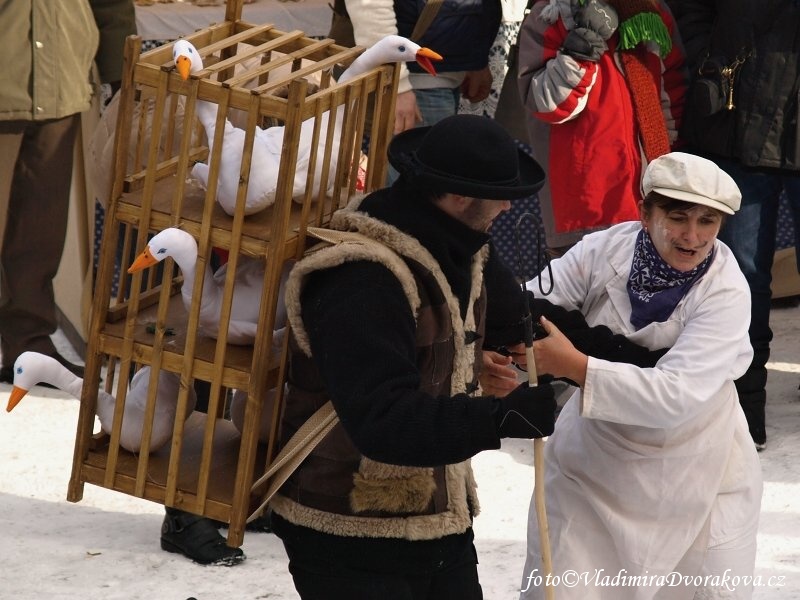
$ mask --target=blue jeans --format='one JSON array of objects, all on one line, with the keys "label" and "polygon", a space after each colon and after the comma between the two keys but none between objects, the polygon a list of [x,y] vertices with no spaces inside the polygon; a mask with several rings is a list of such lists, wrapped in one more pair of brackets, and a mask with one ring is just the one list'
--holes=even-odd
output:
[{"label": "blue jeans", "polygon": [[[418,107],[422,116],[422,121],[416,127],[430,126],[447,117],[457,114],[460,98],[460,88],[433,88],[433,89],[414,90]],[[397,178],[399,174],[394,168],[390,166],[388,172],[387,181],[387,185],[391,185]]]},{"label": "blue jeans", "polygon": [[754,358],[748,371],[736,382],[741,404],[747,418],[751,434],[756,443],[763,443],[766,439],[764,412],[766,397],[767,370],[765,366],[769,358],[772,333],[769,324],[771,297],[771,271],[776,242],[777,220],[780,196],[785,191],[795,224],[796,248],[800,248],[800,174],[796,175],[778,171],[756,170],[743,167],[737,162],[725,159],[714,159],[720,167],[730,174],[742,191],[742,207],[734,216],[728,216],[718,238],[731,248],[748,282],[751,293],[752,310],[749,333],[754,352]]}]

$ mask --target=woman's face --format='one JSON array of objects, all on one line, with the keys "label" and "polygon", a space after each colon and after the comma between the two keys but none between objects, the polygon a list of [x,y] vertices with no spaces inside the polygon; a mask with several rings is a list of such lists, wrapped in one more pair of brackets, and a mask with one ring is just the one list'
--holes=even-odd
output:
[{"label": "woman's face", "polygon": [[683,272],[690,271],[701,263],[711,251],[722,224],[722,213],[712,208],[698,204],[691,208],[666,211],[656,205],[649,211],[645,210],[640,203],[641,219],[643,227],[648,231],[655,247],[662,259],[673,268]]}]

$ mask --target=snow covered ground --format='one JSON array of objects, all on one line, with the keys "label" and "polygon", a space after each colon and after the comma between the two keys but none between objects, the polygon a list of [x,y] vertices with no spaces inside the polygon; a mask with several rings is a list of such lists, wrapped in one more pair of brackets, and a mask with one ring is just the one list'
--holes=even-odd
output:
[{"label": "snow covered ground", "polygon": [[[83,500],[75,505],[65,500],[71,464],[78,403],[61,392],[38,387],[11,414],[0,413],[0,554],[0,598],[66,600],[184,600],[191,597],[201,600],[279,600],[296,598],[281,544],[272,534],[247,533],[243,547],[249,559],[235,568],[203,567],[159,549],[159,534],[163,511],[162,506],[87,484]],[[768,411],[768,448],[761,456],[765,482],[756,572],[766,582],[770,576],[782,577],[783,586],[757,588],[754,599],[800,600],[800,439],[800,306],[773,308],[773,327],[776,333],[770,367]],[[475,525],[482,583],[486,600],[511,600],[517,597],[524,559],[527,510],[533,484],[532,443],[510,439],[500,451],[482,453],[474,461],[483,510]],[[0,384],[0,405],[5,406],[10,386]]]}]

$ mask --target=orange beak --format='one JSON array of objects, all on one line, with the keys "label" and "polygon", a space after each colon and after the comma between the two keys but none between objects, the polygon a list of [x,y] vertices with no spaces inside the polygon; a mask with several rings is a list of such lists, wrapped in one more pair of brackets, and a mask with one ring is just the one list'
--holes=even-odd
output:
[{"label": "orange beak", "polygon": [[189,76],[190,76],[191,62],[189,58],[183,55],[176,57],[175,64],[176,68],[183,80],[188,80]]},{"label": "orange beak", "polygon": [[148,245],[142,253],[138,255],[127,271],[130,274],[143,270],[156,264],[159,261],[152,255]]},{"label": "orange beak", "polygon": [[16,386],[13,386],[6,409],[7,412],[11,412],[15,407],[23,398],[29,391]]},{"label": "orange beak", "polygon": [[436,72],[434,67],[431,61],[440,61],[444,58],[437,53],[425,47],[421,47],[417,52],[415,57],[418,64],[428,73],[435,76]]}]

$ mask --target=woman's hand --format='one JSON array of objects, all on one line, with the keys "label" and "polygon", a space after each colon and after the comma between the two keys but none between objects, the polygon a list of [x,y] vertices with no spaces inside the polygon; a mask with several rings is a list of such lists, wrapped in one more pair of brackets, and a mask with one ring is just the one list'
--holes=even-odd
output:
[{"label": "woman's hand", "polygon": [[543,339],[535,341],[533,345],[537,374],[549,374],[557,378],[567,378],[582,387],[585,382],[588,360],[588,356],[578,351],[562,332],[553,324],[542,316],[540,322],[548,335]]},{"label": "woman's hand", "polygon": [[505,356],[493,351],[484,350],[482,353],[483,359],[483,367],[479,378],[484,395],[492,395],[498,397],[502,397],[515,389],[520,384],[517,377],[518,371],[511,366],[512,360],[512,356]]}]

